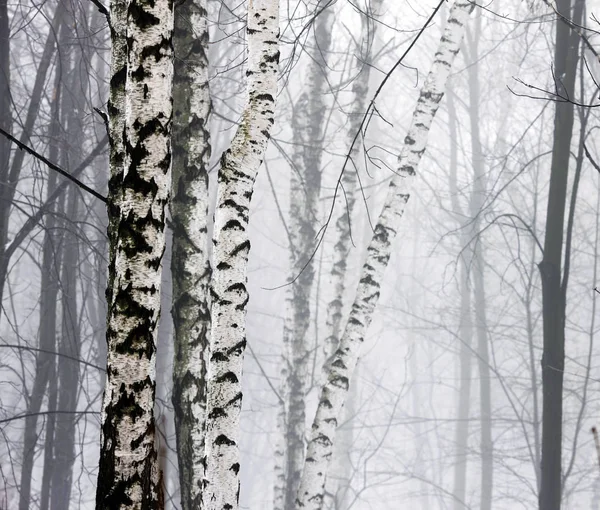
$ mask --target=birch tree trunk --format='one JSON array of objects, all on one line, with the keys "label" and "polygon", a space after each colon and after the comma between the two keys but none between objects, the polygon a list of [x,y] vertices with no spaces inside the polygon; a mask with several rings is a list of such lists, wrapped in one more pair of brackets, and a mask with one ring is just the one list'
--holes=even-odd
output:
[{"label": "birch tree trunk", "polygon": [[241,121],[230,147],[222,156],[218,182],[218,194],[215,214],[213,239],[214,269],[212,280],[211,335],[211,352],[208,376],[207,419],[204,500],[205,508],[212,510],[237,509],[239,497],[239,423],[242,400],[241,383],[243,359],[246,342],[245,318],[248,299],[246,270],[250,244],[247,231],[250,201],[256,176],[264,156],[274,119],[279,57],[279,0],[251,0],[248,4],[247,29],[248,52],[247,85],[248,97]]},{"label": "birch tree trunk", "polygon": [[[539,499],[539,510],[559,510],[561,506],[562,479],[561,470],[562,462],[563,376],[565,357],[564,345],[565,341],[566,288],[562,286],[562,259],[566,197],[573,127],[574,107],[571,102],[558,100],[556,105],[550,179],[543,258],[539,265],[542,284],[543,334],[542,379],[543,391],[541,481]],[[561,20],[557,18],[553,76],[555,80],[556,93],[565,98],[574,99],[579,42],[579,35]],[[557,12],[574,22],[576,26],[580,25],[584,0],[557,0],[556,5]]]},{"label": "birch tree trunk", "polygon": [[[170,166],[171,160],[170,137],[172,116],[171,93],[173,70],[172,40],[173,26],[172,2],[165,0],[132,0],[127,7],[127,68],[125,86],[125,116],[124,142],[120,141],[114,127],[114,108],[120,109],[119,94],[111,90],[110,131],[112,139],[110,199],[109,208],[117,201],[120,210],[118,228],[109,227],[109,238],[114,255],[114,273],[109,275],[108,294],[107,342],[108,346],[107,376],[102,413],[102,439],[96,504],[97,508],[157,509],[159,500],[159,478],[155,440],[155,425],[154,414],[156,331],[160,308],[161,263],[165,240],[165,213],[170,187]],[[122,31],[117,36],[117,47],[113,49],[113,75],[110,84],[120,90],[124,78],[120,42]],[[119,180],[120,168],[117,154],[122,142],[125,148],[124,172]],[[113,33],[123,28],[122,9],[113,20]],[[113,208],[109,213],[115,220]]]},{"label": "birch tree trunk", "polygon": [[337,426],[349,386],[349,382],[356,365],[362,344],[380,293],[381,281],[391,253],[391,243],[394,238],[408,198],[410,181],[414,179],[418,165],[426,148],[428,133],[442,98],[452,64],[459,51],[468,18],[474,7],[473,3],[463,0],[457,0],[450,11],[447,25],[442,37],[430,72],[421,91],[408,133],[405,138],[399,162],[399,168],[392,180],[370,244],[355,298],[345,330],[330,366],[327,380],[323,386],[311,433],[304,469],[296,502],[296,508],[320,509],[323,500],[325,480]]},{"label": "birch tree trunk", "polygon": [[310,60],[305,91],[294,106],[293,128],[295,144],[294,159],[295,169],[291,172],[289,229],[290,237],[290,265],[292,273],[297,280],[289,286],[286,315],[291,317],[289,329],[284,338],[287,349],[287,380],[283,382],[287,387],[285,393],[288,398],[285,437],[285,446],[287,464],[285,470],[284,509],[293,508],[304,460],[306,420],[305,399],[309,387],[308,370],[312,346],[309,342],[308,334],[311,321],[311,297],[315,273],[313,254],[317,243],[316,225],[319,214],[319,200],[321,185],[321,159],[323,148],[325,109],[324,99],[327,85],[327,59],[330,49],[334,13],[332,7],[326,7],[319,11],[315,23],[315,39],[309,51]]},{"label": "birch tree trunk", "polygon": [[210,98],[208,80],[208,45],[207,0],[187,0],[176,7],[176,14],[174,38],[175,62],[173,93],[174,102],[172,199],[170,204],[173,236],[171,267],[173,280],[173,300],[172,313],[175,332],[175,352],[173,370],[173,398],[182,510],[202,509],[202,482],[204,475],[203,459],[205,446],[206,382],[208,357],[210,322],[209,290],[211,271],[208,248],[208,167],[210,155],[208,120],[210,109]]}]

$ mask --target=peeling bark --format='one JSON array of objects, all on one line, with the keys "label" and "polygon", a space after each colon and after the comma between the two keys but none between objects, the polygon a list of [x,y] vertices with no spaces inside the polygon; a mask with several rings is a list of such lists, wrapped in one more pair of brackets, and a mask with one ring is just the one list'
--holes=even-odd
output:
[{"label": "peeling bark", "polygon": [[458,53],[468,18],[474,7],[473,3],[463,0],[457,0],[450,11],[448,22],[441,39],[432,67],[421,91],[408,133],[405,138],[399,162],[399,168],[390,183],[387,196],[369,247],[349,319],[330,367],[327,380],[323,386],[312,428],[303,474],[296,502],[296,508],[320,509],[323,500],[325,480],[338,422],[349,387],[349,382],[357,363],[361,347],[379,297],[381,282],[391,254],[391,245],[409,197],[409,185],[416,175],[416,170],[426,148],[428,133],[442,98],[453,61]]},{"label": "peeling bark", "polygon": [[[113,127],[115,110],[109,110],[112,142],[109,214],[113,222],[116,209],[110,209],[116,202],[118,206],[118,226],[109,227],[109,238],[114,255],[114,271],[109,277],[107,332],[108,355],[107,376],[102,413],[102,442],[96,504],[97,508],[157,509],[159,504],[159,474],[155,441],[154,399],[155,395],[156,334],[160,307],[161,265],[165,242],[165,214],[170,188],[172,98],[171,93],[173,70],[172,36],[173,32],[173,6],[170,0],[132,0],[127,7],[127,69],[125,85],[124,170],[120,181],[120,168],[113,152],[121,150],[120,141]],[[115,61],[123,63],[120,54],[113,54],[112,102],[115,87],[121,87],[123,77],[114,74]],[[113,52],[123,50],[118,46]],[[111,106],[119,108],[123,103]]]},{"label": "peeling bark", "polygon": [[237,509],[239,497],[239,423],[242,400],[241,383],[243,359],[246,342],[245,318],[248,299],[246,270],[250,244],[247,231],[250,201],[256,176],[264,156],[274,119],[279,57],[278,43],[279,33],[279,0],[251,0],[248,4],[247,30],[248,48],[247,88],[248,97],[241,121],[230,147],[222,156],[218,182],[218,194],[214,222],[213,246],[214,260],[212,284],[211,331],[211,352],[208,376],[207,420],[204,496],[205,508],[212,510]]}]

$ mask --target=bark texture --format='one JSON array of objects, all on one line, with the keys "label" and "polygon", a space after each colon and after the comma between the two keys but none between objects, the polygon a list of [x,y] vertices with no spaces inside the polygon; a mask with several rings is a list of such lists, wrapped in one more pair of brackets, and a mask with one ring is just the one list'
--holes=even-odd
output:
[{"label": "bark texture", "polygon": [[239,496],[239,423],[242,400],[241,383],[243,359],[246,342],[245,318],[248,299],[246,270],[250,244],[247,231],[250,201],[256,176],[264,156],[274,119],[279,57],[278,43],[279,35],[279,2],[275,0],[251,0],[248,4],[247,30],[248,52],[247,85],[248,97],[241,121],[230,147],[222,156],[218,182],[218,194],[214,222],[213,246],[214,266],[212,282],[211,333],[211,351],[208,378],[207,419],[204,501],[205,508],[213,510],[237,509]]},{"label": "bark texture", "polygon": [[329,369],[328,379],[323,386],[311,433],[303,474],[295,507],[319,509],[323,501],[325,479],[335,437],[335,433],[349,386],[349,382],[356,365],[362,344],[380,294],[380,285],[391,254],[391,243],[394,238],[408,198],[410,181],[414,179],[418,165],[426,148],[428,133],[442,98],[453,61],[458,53],[465,29],[465,24],[475,5],[467,1],[458,0],[452,8],[432,66],[420,94],[410,127],[403,144],[398,171],[390,183],[387,196],[369,247],[349,319]]},{"label": "bark texture", "polygon": [[172,313],[175,332],[175,350],[173,370],[173,394],[182,510],[202,509],[202,482],[204,475],[203,459],[205,446],[206,380],[208,357],[210,322],[209,290],[211,271],[208,249],[208,168],[210,153],[208,122],[210,110],[210,98],[208,82],[208,43],[207,0],[187,0],[176,7],[174,41],[175,59],[174,84],[173,167],[172,200],[170,205],[173,237],[171,266],[173,281],[173,300]]},{"label": "bark texture", "polygon": [[[155,422],[154,417],[156,333],[160,307],[161,261],[165,242],[165,213],[170,187],[172,100],[171,91],[173,71],[172,35],[173,31],[173,4],[168,0],[133,0],[127,4],[127,67],[125,87],[124,171],[120,182],[118,164],[111,153],[112,174],[109,194],[118,193],[119,219],[116,230],[109,227],[109,238],[114,250],[114,272],[109,277],[107,332],[108,355],[107,375],[102,414],[102,439],[96,508],[157,509],[159,504],[159,476],[155,443]],[[119,149],[120,139],[111,124],[113,151]],[[121,87],[122,81],[113,74],[111,87]],[[122,62],[120,55],[113,55],[113,73],[115,60]]]}]

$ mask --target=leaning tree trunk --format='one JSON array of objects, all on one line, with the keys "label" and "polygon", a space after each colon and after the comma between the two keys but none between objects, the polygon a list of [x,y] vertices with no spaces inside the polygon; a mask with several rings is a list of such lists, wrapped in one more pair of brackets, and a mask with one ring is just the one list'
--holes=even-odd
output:
[{"label": "leaning tree trunk", "polygon": [[239,497],[239,423],[242,400],[241,383],[243,359],[246,342],[245,318],[248,299],[246,270],[250,245],[247,230],[250,201],[256,176],[264,156],[274,119],[279,57],[278,43],[279,33],[279,0],[253,0],[248,3],[247,29],[248,51],[248,97],[241,121],[230,147],[222,156],[218,182],[218,195],[215,214],[213,239],[214,269],[212,281],[211,334],[211,352],[208,377],[207,416],[204,504],[208,510],[237,509]]},{"label": "leaning tree trunk", "polygon": [[325,109],[324,98],[326,93],[328,68],[327,60],[331,44],[331,33],[334,16],[333,7],[325,7],[320,11],[315,23],[315,39],[312,47],[308,51],[310,58],[307,81],[304,92],[294,106],[293,124],[295,145],[294,158],[295,167],[290,180],[290,215],[289,219],[290,247],[290,268],[296,280],[288,286],[288,294],[286,315],[291,315],[290,327],[284,336],[287,360],[283,360],[287,367],[287,380],[283,382],[287,387],[282,393],[287,396],[285,442],[287,464],[285,468],[284,509],[293,508],[304,460],[306,419],[305,400],[309,387],[309,364],[312,347],[308,335],[311,319],[311,300],[315,271],[313,257],[317,241],[316,223],[319,216],[319,198],[321,186],[321,161],[324,139]]},{"label": "leaning tree trunk", "polygon": [[354,301],[346,327],[329,368],[328,378],[323,386],[312,428],[304,469],[296,502],[296,508],[320,509],[323,500],[325,480],[337,426],[349,386],[350,379],[355,368],[364,338],[380,294],[381,282],[391,254],[391,243],[395,236],[409,196],[408,184],[414,179],[418,165],[426,148],[428,133],[442,98],[453,61],[458,53],[468,18],[474,7],[473,3],[463,0],[458,0],[452,8],[430,72],[421,91],[408,133],[405,138],[400,158],[399,168],[390,183],[386,199],[371,240]]},{"label": "leaning tree trunk", "polygon": [[[539,265],[542,285],[543,341],[542,370],[542,442],[541,481],[539,499],[539,510],[560,510],[561,504],[562,480],[561,476],[562,456],[562,416],[563,376],[565,357],[565,329],[566,289],[562,289],[562,257],[565,209],[574,115],[572,100],[575,96],[575,83],[578,55],[579,35],[559,18],[556,22],[556,32],[554,70],[556,93],[565,100],[556,102],[554,133],[543,258]],[[573,14],[571,14],[572,0],[557,0],[556,7],[560,14],[580,26],[584,0],[575,0]]]},{"label": "leaning tree trunk", "polygon": [[[108,346],[107,376],[102,413],[102,434],[96,506],[102,508],[158,509],[159,500],[159,477],[155,439],[154,399],[155,395],[156,333],[160,307],[161,264],[165,241],[165,215],[170,187],[170,168],[171,158],[170,139],[172,116],[171,93],[173,70],[172,36],[173,32],[172,3],[167,0],[133,0],[128,4],[127,29],[127,63],[125,104],[124,141],[120,141],[114,129],[114,114],[123,104],[115,104],[114,90],[111,91],[110,132],[112,138],[111,171],[110,195],[109,208],[117,201],[119,212],[118,223],[114,222],[116,209],[110,210],[109,240],[112,252],[110,263],[114,260],[114,270],[109,275],[108,292],[107,342]],[[113,48],[111,87],[121,87],[125,78],[114,63],[123,64],[122,55],[113,53],[124,48]],[[114,153],[119,151],[122,143],[125,149],[123,179],[119,180],[120,168]]]},{"label": "leaning tree trunk", "polygon": [[173,281],[172,310],[174,330],[173,400],[182,510],[198,509],[202,508],[202,482],[204,475],[203,459],[205,446],[206,380],[210,323],[209,290],[211,272],[208,248],[208,167],[210,155],[208,120],[210,109],[210,96],[208,82],[208,41],[207,0],[188,0],[177,6],[174,37],[175,61],[173,93],[174,101],[172,201],[170,205],[173,236],[171,267]]}]

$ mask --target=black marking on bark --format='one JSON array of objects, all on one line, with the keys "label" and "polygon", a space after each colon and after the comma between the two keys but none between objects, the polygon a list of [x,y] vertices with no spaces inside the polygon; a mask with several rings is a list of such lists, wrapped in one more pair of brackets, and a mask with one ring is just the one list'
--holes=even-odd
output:
[{"label": "black marking on bark", "polygon": [[227,416],[227,414],[223,408],[219,407],[216,407],[212,409],[212,410],[208,415],[209,420],[210,419],[214,419],[223,417]]},{"label": "black marking on bark", "polygon": [[238,355],[239,355],[244,352],[246,345],[246,339],[244,339],[237,343],[227,350],[227,354],[228,356],[233,354]]},{"label": "black marking on bark", "polygon": [[248,253],[250,249],[251,245],[250,246],[250,242],[248,239],[240,243],[231,251],[229,255],[232,257],[236,256],[242,252]]},{"label": "black marking on bark", "polygon": [[142,30],[144,30],[152,26],[160,25],[160,19],[153,14],[144,9],[140,2],[134,1],[129,4],[128,12],[128,16],[132,17],[136,25]]},{"label": "black marking on bark", "polygon": [[214,351],[211,356],[211,361],[216,362],[224,362],[228,361],[228,357],[225,352],[219,351]]},{"label": "black marking on bark", "polygon": [[233,446],[237,444],[236,443],[235,441],[231,440],[226,436],[224,434],[220,434],[214,441],[214,444],[218,446],[225,445],[229,446]]},{"label": "black marking on bark", "polygon": [[240,381],[239,380],[235,373],[231,371],[230,371],[216,378],[215,381],[217,383],[221,383],[228,382],[234,384],[238,383]]},{"label": "black marking on bark", "polygon": [[228,230],[235,230],[244,231],[245,229],[244,227],[239,220],[235,219],[229,219],[222,228],[223,231]]}]

